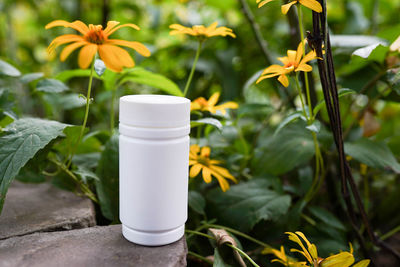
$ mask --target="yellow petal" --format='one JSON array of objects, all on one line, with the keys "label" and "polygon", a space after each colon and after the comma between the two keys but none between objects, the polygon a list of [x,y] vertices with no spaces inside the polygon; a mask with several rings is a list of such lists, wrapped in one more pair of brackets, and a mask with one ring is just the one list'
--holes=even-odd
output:
[{"label": "yellow petal", "polygon": [[300,4],[301,4],[316,12],[321,13],[322,11],[322,7],[320,3],[318,1],[314,0],[299,0]]},{"label": "yellow petal", "polygon": [[213,165],[215,166],[210,167],[213,171],[219,174],[223,177],[231,180],[236,183],[238,182],[236,178],[230,174],[230,172],[226,169],[222,167],[218,166]]},{"label": "yellow petal", "polygon": [[312,67],[310,65],[304,64],[300,64],[295,70],[295,72],[301,71],[305,72],[309,72],[312,71]]},{"label": "yellow petal", "polygon": [[80,68],[85,69],[90,65],[97,51],[97,45],[93,44],[88,44],[81,49],[78,58],[78,63],[80,67]]},{"label": "yellow petal", "polygon": [[352,266],[355,267],[367,267],[369,265],[370,261],[369,259],[365,259],[367,260],[363,260],[359,262]]},{"label": "yellow petal", "polygon": [[289,62],[288,57],[284,56],[286,57],[278,57],[277,59],[283,63],[285,65],[289,64]]},{"label": "yellow petal", "polygon": [[198,144],[194,144],[190,146],[190,152],[196,154],[198,154],[200,150],[200,148]]},{"label": "yellow petal", "polygon": [[61,26],[72,28],[78,31],[84,35],[89,31],[89,29],[87,25],[82,22],[78,20],[75,21],[71,23],[63,20],[56,20],[52,22],[51,22],[45,26],[45,29],[49,29],[54,27]]},{"label": "yellow petal", "polygon": [[210,155],[211,149],[209,147],[205,146],[201,148],[201,156],[205,157],[209,157]]},{"label": "yellow petal", "polygon": [[103,32],[104,34],[108,34],[108,32],[112,30],[115,26],[116,26],[121,22],[115,21],[108,21],[107,23],[107,27],[105,28]]},{"label": "yellow petal", "polygon": [[216,92],[209,98],[208,103],[208,105],[211,106],[215,106],[217,103],[220,96],[220,92]]},{"label": "yellow petal", "polygon": [[295,62],[297,53],[297,51],[293,50],[288,50],[287,53],[288,57],[288,61],[291,63]]},{"label": "yellow petal", "polygon": [[192,178],[196,177],[199,173],[203,167],[203,165],[199,164],[195,164],[197,165],[193,165],[190,169],[189,176]]},{"label": "yellow petal", "polygon": [[307,62],[317,58],[316,53],[314,50],[305,55],[305,57],[301,60],[300,64],[307,63]]},{"label": "yellow petal", "polygon": [[265,0],[260,3],[259,3],[261,0],[259,0],[256,2],[260,4],[258,6],[258,8],[260,8],[266,4],[272,1],[275,1],[273,0]]},{"label": "yellow petal", "polygon": [[303,42],[299,42],[301,43],[299,44],[297,49],[296,54],[295,62],[298,63],[300,62],[303,55],[304,48],[304,44]]},{"label": "yellow petal", "polygon": [[214,107],[215,110],[219,110],[224,114],[226,113],[225,109],[236,109],[240,106],[235,102],[230,101],[220,105]]},{"label": "yellow petal", "polygon": [[99,51],[100,57],[108,68],[116,72],[118,72],[122,71],[122,67],[132,67],[134,66],[134,62],[131,57],[127,51],[119,47],[113,45],[105,44],[104,45],[100,45]]},{"label": "yellow petal", "polygon": [[218,22],[216,22],[212,23],[208,28],[207,26],[207,31],[211,32],[212,31],[213,31],[217,28]]},{"label": "yellow petal", "polygon": [[142,44],[138,42],[122,40],[112,39],[110,39],[105,43],[110,44],[119,45],[131,48],[135,50],[140,54],[146,57],[150,56],[151,54],[148,48]]},{"label": "yellow petal", "polygon": [[272,65],[268,67],[262,72],[261,76],[262,75],[269,74],[271,73],[280,74],[284,73],[284,67],[279,65]]},{"label": "yellow petal", "polygon": [[325,259],[321,262],[321,267],[348,267],[354,263],[354,257],[351,253],[347,252],[342,252],[335,255],[329,257]]},{"label": "yellow petal", "polygon": [[203,169],[202,176],[203,174],[203,179],[206,183],[210,183],[212,179],[211,174],[211,170],[209,168],[205,167]]},{"label": "yellow petal", "polygon": [[289,83],[289,81],[286,75],[281,75],[278,77],[278,81],[285,87],[288,87]]},{"label": "yellow petal", "polygon": [[229,190],[229,186],[230,187],[228,182],[219,174],[212,170],[211,171],[211,172],[216,178],[217,179],[220,186],[223,192],[227,192],[225,191]]},{"label": "yellow petal", "polygon": [[62,35],[57,37],[52,41],[47,49],[49,53],[50,53],[56,49],[59,46],[67,43],[79,41],[84,41],[84,38],[83,40],[82,36],[70,34],[66,34],[68,35]]},{"label": "yellow petal", "polygon": [[60,59],[61,61],[65,61],[68,56],[75,50],[80,47],[88,43],[84,41],[80,41],[82,42],[76,42],[65,47],[62,51],[60,55]]},{"label": "yellow petal", "polygon": [[198,163],[197,162],[196,160],[195,160],[189,160],[189,166],[191,166]]},{"label": "yellow petal", "polygon": [[290,240],[296,243],[301,247],[303,251],[300,251],[292,249],[291,251],[294,251],[302,253],[307,259],[310,263],[313,263],[312,257],[311,256],[304,246],[302,242],[298,236],[294,233],[290,232],[285,232],[285,234],[288,234]]},{"label": "yellow petal", "polygon": [[115,27],[108,31],[106,35],[108,36],[112,34],[116,31],[120,29],[121,28],[125,27],[129,27],[137,30],[141,30],[140,29],[137,25],[129,23],[130,24],[126,24],[120,25],[116,27]]},{"label": "yellow petal", "polygon": [[293,1],[289,3],[281,6],[281,10],[282,14],[286,15],[290,8],[290,7],[296,3],[297,3],[297,1]]},{"label": "yellow petal", "polygon": [[391,51],[395,51],[400,49],[400,36],[391,44],[390,49]]}]

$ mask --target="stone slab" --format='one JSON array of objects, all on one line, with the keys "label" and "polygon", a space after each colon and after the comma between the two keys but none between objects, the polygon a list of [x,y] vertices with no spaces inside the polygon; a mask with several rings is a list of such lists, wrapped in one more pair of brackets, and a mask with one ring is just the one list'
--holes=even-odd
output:
[{"label": "stone slab", "polygon": [[61,190],[48,183],[38,184],[25,184],[14,180],[8,191],[2,213],[0,216],[0,240],[16,236],[20,236],[37,232],[54,231],[76,229],[89,227],[95,225],[95,213],[93,205],[89,199],[78,196],[71,192]]},{"label": "stone slab", "polygon": [[148,247],[136,245],[128,241],[122,236],[121,229],[121,225],[113,225],[111,226],[99,226],[76,230],[47,233],[36,233],[19,237],[15,237],[0,241],[0,265],[3,267],[17,267],[54,266],[61,267],[65,266],[84,267],[120,266],[159,267],[179,267],[186,266],[186,255],[187,251],[186,242],[184,238],[172,244],[158,247]]}]

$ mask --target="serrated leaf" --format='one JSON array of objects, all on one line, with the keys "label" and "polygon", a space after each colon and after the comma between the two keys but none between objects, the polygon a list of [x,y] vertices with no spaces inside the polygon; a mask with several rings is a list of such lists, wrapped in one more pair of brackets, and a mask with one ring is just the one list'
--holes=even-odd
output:
[{"label": "serrated leaf", "polygon": [[188,201],[189,207],[199,214],[205,215],[205,211],[204,211],[206,203],[204,197],[199,193],[195,191],[191,190],[190,190],[188,194]]},{"label": "serrated leaf", "polygon": [[119,137],[118,133],[115,133],[106,144],[98,164],[97,172],[96,172],[100,180],[95,183],[98,196],[102,213],[106,218],[114,222],[118,221],[119,217],[119,146]]},{"label": "serrated leaf", "polygon": [[315,120],[317,121],[315,121],[311,124],[305,127],[307,129],[311,131],[312,132],[319,133],[320,129],[321,129],[321,125],[319,121]]},{"label": "serrated leaf", "polygon": [[49,93],[58,93],[63,92],[69,90],[68,86],[67,86],[62,82],[58,80],[54,79],[42,79],[37,83],[36,90],[39,91]]},{"label": "serrated leaf", "polygon": [[59,136],[62,135],[65,128],[71,126],[60,122],[31,118],[24,118],[18,120],[7,126],[3,131],[7,134],[0,137],[0,213],[3,206],[5,197],[9,186],[12,180],[19,172],[22,167],[41,149],[42,149],[53,140]]},{"label": "serrated leaf", "polygon": [[[355,92],[354,90],[347,88],[342,88],[338,90],[338,98],[340,98],[347,95],[352,94],[356,93]],[[325,107],[325,100],[321,100],[314,108],[313,111],[314,118],[315,118],[317,114],[324,105]]]},{"label": "serrated leaf", "polygon": [[213,118],[204,118],[202,119],[191,121],[191,128],[196,127],[202,125],[210,125],[216,128],[221,131],[223,127],[222,123],[218,120]]},{"label": "serrated leaf", "polygon": [[0,60],[0,75],[8,76],[13,77],[17,77],[21,75],[20,71],[10,64],[2,60]]},{"label": "serrated leaf", "polygon": [[348,142],[344,144],[345,153],[362,163],[363,163],[370,167],[378,169],[391,170],[396,173],[400,173],[400,165],[391,151],[385,143],[380,141],[373,141],[369,139],[363,138],[353,142]]},{"label": "serrated leaf", "polygon": [[29,73],[24,75],[20,78],[21,82],[26,84],[41,78],[44,76],[44,73],[39,72],[37,73]]},{"label": "serrated leaf", "polygon": [[127,71],[124,77],[119,83],[121,85],[127,82],[132,82],[146,85],[151,86],[171,95],[179,96],[183,96],[182,92],[176,84],[171,80],[164,76],[160,74],[154,73],[139,67],[136,67]]},{"label": "serrated leaf", "polygon": [[219,189],[214,189],[207,195],[207,199],[214,205],[217,212],[218,220],[225,225],[229,225],[236,229],[238,229],[245,232],[251,230],[255,224],[263,220],[277,220],[288,211],[291,201],[291,197],[288,195],[283,195],[269,189],[270,183],[265,179],[255,179],[247,182],[243,182],[237,185],[233,185],[228,191],[223,192]]},{"label": "serrated leaf", "polygon": [[98,76],[102,76],[106,69],[105,63],[101,60],[100,59],[96,59],[94,65],[94,69],[95,71]]}]

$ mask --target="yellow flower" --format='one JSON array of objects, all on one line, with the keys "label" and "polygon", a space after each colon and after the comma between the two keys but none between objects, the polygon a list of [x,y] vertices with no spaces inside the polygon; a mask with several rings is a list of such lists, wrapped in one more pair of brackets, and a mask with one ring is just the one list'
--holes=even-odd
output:
[{"label": "yellow flower", "polygon": [[191,102],[191,111],[193,110],[208,111],[211,113],[217,113],[219,110],[222,114],[226,114],[226,109],[236,109],[238,108],[238,104],[234,102],[231,101],[217,106],[216,105],[220,96],[220,92],[215,92],[207,101],[204,97],[200,97]]},{"label": "yellow flower", "polygon": [[55,20],[44,27],[48,29],[58,26],[62,26],[74,29],[81,33],[83,35],[69,34],[61,35],[53,40],[48,47],[48,52],[51,53],[59,46],[64,44],[71,43],[63,49],[60,56],[61,61],[63,61],[75,50],[81,47],[78,58],[78,63],[81,69],[85,69],[90,65],[96,53],[98,52],[100,57],[104,62],[107,68],[117,72],[121,72],[123,67],[133,67],[135,64],[128,52],[119,46],[123,46],[131,48],[135,50],[142,55],[146,57],[150,56],[150,52],[142,43],[123,40],[109,39],[109,36],[122,27],[129,27],[137,30],[141,30],[136,24],[129,24],[117,25],[120,23],[116,21],[108,21],[106,29],[103,30],[101,25],[97,25],[89,24],[89,26],[78,20],[71,23],[63,20]]},{"label": "yellow flower", "polygon": [[[297,249],[292,249],[289,251],[293,252],[297,252],[303,255],[308,261],[312,266],[318,266],[318,265],[322,260],[322,259],[318,257],[318,253],[315,244],[310,243],[303,233],[299,231],[298,231],[294,233],[290,232],[286,232],[289,236],[289,240],[290,240],[298,244],[302,249],[302,251]],[[305,247],[303,243],[299,237],[303,239],[307,246],[307,248]]]},{"label": "yellow flower", "polygon": [[302,58],[303,54],[303,43],[301,42],[298,47],[297,51],[293,50],[287,50],[287,56],[278,58],[284,65],[283,66],[279,65],[272,65],[268,67],[264,70],[259,78],[256,82],[257,83],[265,79],[273,77],[278,76],[278,80],[283,86],[288,87],[289,81],[286,75],[292,72],[297,72],[299,71],[308,72],[312,71],[312,67],[306,63],[312,60],[317,58],[315,51],[311,51]]},{"label": "yellow flower", "polygon": [[[318,257],[317,249],[315,245],[310,243],[302,232],[298,231],[294,233],[290,232],[285,233],[289,235],[289,240],[290,240],[296,243],[300,246],[302,250],[294,249],[289,250],[292,252],[297,252],[303,255],[307,260],[311,266],[332,267],[347,267],[351,266],[354,262],[353,249],[352,245],[350,244],[350,252],[341,252],[326,258],[325,259]],[[368,267],[370,260],[363,260],[352,266],[355,267]],[[307,246],[307,249],[301,240],[302,238]]]},{"label": "yellow flower", "polygon": [[202,175],[203,179],[206,183],[210,183],[213,175],[217,179],[222,191],[226,192],[229,188],[229,182],[225,179],[229,179],[236,183],[238,181],[230,174],[228,170],[222,167],[215,165],[221,163],[221,161],[215,160],[210,159],[210,152],[211,152],[210,148],[206,146],[201,148],[196,144],[190,146],[189,161],[189,166],[191,166],[189,176],[192,178],[196,177],[202,170]]},{"label": "yellow flower", "polygon": [[399,53],[400,51],[400,36],[391,44],[390,49],[392,51],[396,51],[396,49]]},{"label": "yellow flower", "polygon": [[224,36],[222,37],[229,36],[230,36],[234,38],[237,36],[233,33],[232,29],[225,27],[217,27],[218,23],[219,22],[214,22],[208,27],[206,27],[202,25],[196,25],[191,27],[186,27],[179,24],[173,24],[168,27],[173,30],[170,33],[170,35],[185,34],[191,35],[196,37],[200,40],[204,40],[211,37],[218,36]]},{"label": "yellow flower", "polygon": [[285,266],[290,267],[307,267],[309,266],[305,263],[307,262],[300,262],[296,261],[293,259],[286,256],[285,251],[283,246],[281,246],[280,250],[275,249],[271,248],[267,248],[262,251],[262,254],[274,254],[277,258],[278,259],[274,259],[270,262],[276,262],[280,263]]},{"label": "yellow flower", "polygon": [[[322,7],[320,3],[318,1],[314,0],[294,0],[294,1],[287,3],[289,4],[282,5],[281,10],[283,14],[287,14],[287,13],[291,6],[297,3],[299,3],[304,6],[314,11],[319,13],[322,12]],[[258,0],[255,2],[259,3],[258,8],[259,8],[272,1],[275,1],[273,0]]]}]

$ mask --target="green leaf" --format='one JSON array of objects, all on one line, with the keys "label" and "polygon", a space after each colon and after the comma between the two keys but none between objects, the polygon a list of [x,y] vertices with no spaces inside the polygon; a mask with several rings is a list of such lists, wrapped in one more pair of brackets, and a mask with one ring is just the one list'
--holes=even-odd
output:
[{"label": "green leaf", "polygon": [[207,199],[214,204],[217,213],[218,219],[222,224],[226,224],[245,232],[251,230],[255,224],[263,220],[277,220],[288,211],[291,201],[291,197],[288,195],[283,195],[269,189],[270,183],[268,180],[263,178],[264,179],[255,179],[232,186],[228,191],[222,192],[219,188],[213,190],[207,195]]},{"label": "green leaf", "polygon": [[252,162],[254,170],[254,175],[262,175],[266,174],[279,175],[290,171],[296,167],[308,162],[313,156],[315,152],[312,137],[309,131],[305,129],[306,125],[304,121],[298,121],[293,123],[282,129],[278,135],[272,135],[268,130],[264,131],[259,139],[259,146],[255,152],[255,156]]},{"label": "green leaf", "polygon": [[191,128],[196,127],[202,125],[210,125],[216,128],[221,131],[223,127],[222,123],[218,120],[213,118],[204,118],[202,119],[191,121]]},{"label": "green leaf", "polygon": [[305,119],[302,112],[297,112],[288,116],[279,124],[274,133],[274,135],[276,135],[286,126],[292,122],[293,122],[299,118],[303,118]]},{"label": "green leaf", "polygon": [[204,211],[206,203],[204,197],[199,193],[195,191],[191,190],[190,190],[188,194],[188,199],[189,207],[199,214],[205,215],[205,211]]},{"label": "green leaf", "polygon": [[384,61],[386,57],[387,52],[389,51],[389,47],[383,45],[379,43],[376,44],[370,45],[369,45],[365,47],[355,50],[352,55],[357,56],[358,56],[369,61],[376,61],[382,64]]},{"label": "green leaf", "polygon": [[101,75],[105,72],[106,68],[106,67],[103,61],[99,59],[96,59],[94,65],[94,69],[95,71],[98,76],[103,76]]},{"label": "green leaf", "polygon": [[62,82],[58,80],[54,79],[42,79],[37,83],[36,90],[38,91],[50,93],[58,93],[63,92],[69,90],[69,88]]},{"label": "green leaf", "polygon": [[42,78],[44,75],[44,73],[39,72],[37,73],[29,73],[24,75],[20,78],[21,82],[27,84],[38,79]]},{"label": "green leaf", "polygon": [[392,88],[396,93],[400,95],[400,69],[389,69],[387,72],[386,76],[389,83]]},{"label": "green leaf", "polygon": [[17,77],[21,75],[20,71],[10,64],[2,60],[0,60],[0,77],[1,75],[13,77]]},{"label": "green leaf", "polygon": [[[80,77],[89,77],[91,72],[90,69],[76,69],[72,70],[68,70],[58,73],[55,77],[55,79],[65,82],[71,79],[71,78]],[[93,78],[102,79],[96,74],[94,74]]]},{"label": "green leaf", "polygon": [[224,262],[223,258],[222,257],[219,252],[218,248],[215,248],[214,251],[214,258],[213,267],[230,267],[232,266]]},{"label": "green leaf", "polygon": [[7,126],[4,130],[6,134],[0,138],[0,213],[3,206],[5,197],[9,186],[13,178],[18,174],[20,170],[38,151],[42,149],[54,139],[63,134],[64,129],[69,126],[69,125],[53,121],[31,118],[24,118],[18,120]]},{"label": "green leaf", "polygon": [[312,132],[319,133],[319,132],[321,128],[321,123],[319,121],[315,120],[313,123],[305,127],[307,129],[311,131]]},{"label": "green leaf", "polygon": [[135,68],[128,70],[124,77],[120,82],[121,85],[127,82],[132,82],[146,85],[151,86],[171,95],[179,96],[183,96],[182,92],[176,84],[171,80],[160,74],[157,74],[144,69],[139,67],[135,67]]},{"label": "green leaf", "polygon": [[100,180],[95,182],[97,192],[100,203],[101,210],[103,215],[108,219],[114,222],[118,221],[119,217],[119,146],[119,137],[118,133],[115,133],[106,144],[101,156],[96,173]]},{"label": "green leaf", "polygon": [[324,209],[319,207],[317,207],[313,206],[315,207],[310,207],[308,208],[311,213],[312,214],[316,217],[322,221],[326,224],[340,230],[345,231],[346,229],[345,227],[340,220],[331,213]]},{"label": "green leaf", "polygon": [[[342,88],[338,90],[338,97],[340,98],[347,95],[356,93],[355,92],[355,91],[348,88]],[[313,111],[314,118],[315,118],[317,114],[320,110],[321,108],[325,106],[325,100],[321,100],[314,108]]]},{"label": "green leaf", "polygon": [[379,169],[391,170],[397,173],[400,173],[400,164],[396,159],[391,151],[385,143],[380,141],[373,141],[369,139],[363,138],[353,142],[349,142],[345,143],[345,153],[349,155],[358,161],[365,164],[370,167],[374,168]]},{"label": "green leaf", "polygon": [[94,173],[88,168],[84,166],[79,166],[78,164],[78,169],[73,171],[74,173],[78,175],[85,184],[88,184],[88,181],[93,180],[98,181],[100,180],[96,174]]},{"label": "green leaf", "polygon": [[68,110],[80,107],[85,106],[86,102],[86,99],[82,98],[79,94],[73,93],[69,93],[71,94],[61,94],[63,95],[57,94],[45,94],[43,97],[46,101],[47,102],[51,104],[54,108],[64,110]]}]

